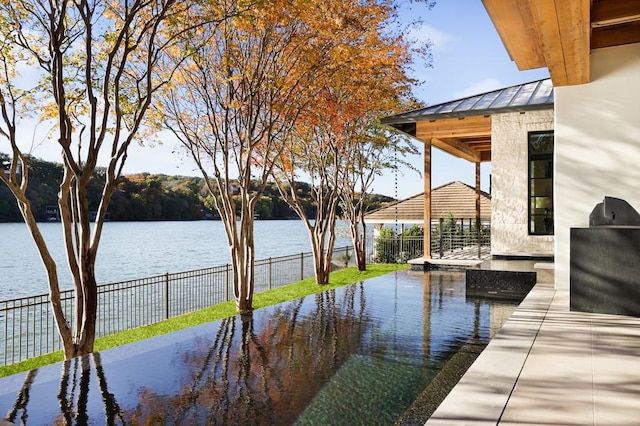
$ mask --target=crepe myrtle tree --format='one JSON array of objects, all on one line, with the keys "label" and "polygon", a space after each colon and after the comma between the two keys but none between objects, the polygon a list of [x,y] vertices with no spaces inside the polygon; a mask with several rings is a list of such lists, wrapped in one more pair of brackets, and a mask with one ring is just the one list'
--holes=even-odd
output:
[{"label": "crepe myrtle tree", "polygon": [[[349,222],[359,259],[358,266],[364,268],[364,238],[358,230],[358,224],[363,225],[364,199],[360,199],[358,193],[367,193],[373,176],[391,164],[383,158],[391,145],[391,140],[385,138],[377,121],[379,117],[398,112],[410,96],[412,85],[417,82],[411,78],[408,67],[417,55],[428,56],[428,46],[413,43],[403,30],[396,30],[398,3],[391,1],[372,1],[368,2],[343,2],[340,7],[330,9],[331,21],[339,22],[340,49],[333,61],[333,72],[325,78],[314,81],[319,90],[313,107],[303,112],[295,124],[294,131],[278,161],[278,166],[274,175],[282,196],[303,221],[308,231],[314,258],[316,280],[319,285],[328,283],[332,265],[332,256],[336,237],[335,226],[341,201],[345,217]],[[296,187],[301,175],[311,179],[311,192],[316,209],[314,216],[308,214]]]},{"label": "crepe myrtle tree", "polygon": [[[85,0],[0,0],[0,149],[9,155],[0,179],[11,191],[38,250],[46,271],[50,299],[56,325],[62,340],[65,359],[93,352],[97,317],[98,300],[95,267],[98,248],[109,203],[126,160],[129,147],[145,139],[145,118],[155,92],[172,78],[173,71],[164,60],[164,52],[175,49],[174,40],[178,34],[191,30],[199,21],[199,10],[193,3],[168,0],[89,1]],[[36,220],[29,195],[29,160],[34,147],[24,141],[29,139],[20,129],[46,126],[48,130],[41,143],[55,145],[64,174],[57,194],[64,246],[75,293],[73,313],[67,314],[60,298],[59,266],[53,258]],[[105,165],[101,198],[92,224],[89,210],[89,185],[100,162]],[[177,28],[177,22],[189,23]]]},{"label": "crepe myrtle tree", "polygon": [[[342,44],[331,29],[335,21],[323,19],[327,5],[304,0],[286,1],[269,0],[258,3],[244,14],[215,27],[205,27],[193,37],[183,40],[183,50],[194,52],[182,65],[173,80],[163,91],[156,113],[159,125],[173,133],[195,162],[203,175],[214,206],[219,213],[226,233],[233,271],[233,286],[237,312],[249,313],[253,308],[255,247],[254,242],[254,217],[257,205],[271,177],[275,161],[280,158],[284,145],[303,110],[313,108],[317,93],[315,82],[331,72],[335,52]],[[329,4],[341,4],[336,0],[330,0]],[[227,5],[235,8],[234,1]]]}]

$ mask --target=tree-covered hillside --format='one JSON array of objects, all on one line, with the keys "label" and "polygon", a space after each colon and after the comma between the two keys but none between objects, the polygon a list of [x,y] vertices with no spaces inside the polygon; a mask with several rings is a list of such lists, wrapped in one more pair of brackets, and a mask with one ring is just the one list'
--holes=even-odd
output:
[{"label": "tree-covered hillside", "polygon": [[[109,221],[184,220],[216,219],[217,215],[211,201],[211,196],[206,189],[203,178],[171,175],[142,173],[121,177],[109,207]],[[29,195],[38,221],[54,220],[57,207],[57,195],[63,172],[61,164],[44,161],[32,156],[29,166]],[[256,210],[260,219],[284,219],[297,218],[281,197],[275,184],[267,185]],[[0,184],[0,222],[21,222],[22,218],[16,204],[16,200],[5,185]],[[104,182],[103,171],[99,167],[90,183],[90,210],[97,209],[100,198],[99,189]],[[314,208],[311,198],[309,184],[299,183],[297,187],[306,203],[308,211],[313,217]],[[370,209],[375,209],[392,200],[389,196],[370,195]],[[6,154],[0,153],[0,165],[9,158]]]}]

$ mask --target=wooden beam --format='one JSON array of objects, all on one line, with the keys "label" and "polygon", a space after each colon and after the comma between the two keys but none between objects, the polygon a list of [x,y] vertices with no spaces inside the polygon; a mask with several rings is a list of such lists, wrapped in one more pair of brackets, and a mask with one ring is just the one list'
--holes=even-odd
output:
[{"label": "wooden beam", "polygon": [[491,143],[490,141],[486,142],[471,142],[467,140],[463,141],[473,149],[477,151],[481,151],[490,150],[491,148]]},{"label": "wooden beam", "polygon": [[589,59],[590,49],[590,0],[529,0],[533,19],[536,24],[537,30],[546,64],[549,70],[551,78],[555,86],[561,86],[588,83],[590,78],[590,63]]},{"label": "wooden beam", "polygon": [[536,23],[538,28],[540,41],[546,66],[548,67],[554,86],[563,86],[568,84],[567,70],[565,64],[563,48],[560,33],[560,29],[554,0],[547,0],[535,1],[530,2],[533,18]]},{"label": "wooden beam", "polygon": [[462,119],[458,118],[450,118],[433,121],[420,121],[417,123],[416,136],[420,139],[425,140],[432,137],[439,138],[453,138],[476,137],[490,137],[491,133],[491,116],[476,116],[474,117],[467,117]]},{"label": "wooden beam", "polygon": [[485,7],[509,55],[520,70],[526,70],[538,68],[545,66],[544,56],[540,45],[536,27],[528,1],[524,0],[482,0]]},{"label": "wooden beam", "polygon": [[590,39],[591,35],[590,20],[590,10],[591,0],[555,0],[556,8],[562,41],[565,64],[567,72],[568,85],[576,85],[590,83]]},{"label": "wooden beam", "polygon": [[431,161],[432,147],[431,140],[425,140],[424,143],[424,208],[424,224],[423,228],[424,232],[423,251],[423,259],[431,259],[432,255],[431,250],[431,174]]}]

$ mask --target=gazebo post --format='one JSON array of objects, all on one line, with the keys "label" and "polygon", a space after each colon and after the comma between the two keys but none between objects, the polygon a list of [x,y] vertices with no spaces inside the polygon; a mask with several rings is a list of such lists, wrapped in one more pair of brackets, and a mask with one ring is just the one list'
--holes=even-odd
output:
[{"label": "gazebo post", "polygon": [[426,138],[424,145],[424,249],[423,247],[424,255],[423,254],[424,259],[432,259],[431,246],[431,163],[432,143],[431,138]]},{"label": "gazebo post", "polygon": [[481,191],[480,187],[481,183],[481,163],[476,161],[475,166],[475,193],[476,227],[476,236],[478,247],[478,259],[481,259],[481,233],[480,229],[481,221]]}]

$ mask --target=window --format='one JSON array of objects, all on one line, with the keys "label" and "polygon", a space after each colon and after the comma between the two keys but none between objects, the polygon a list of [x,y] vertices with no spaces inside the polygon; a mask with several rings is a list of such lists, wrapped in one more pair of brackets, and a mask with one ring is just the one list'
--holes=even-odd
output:
[{"label": "window", "polygon": [[529,234],[534,235],[554,235],[553,208],[553,163],[554,135],[553,131],[547,131],[545,132],[529,132],[528,139],[529,177]]}]

